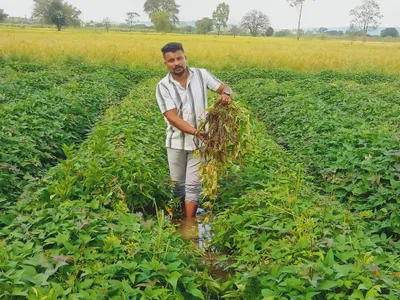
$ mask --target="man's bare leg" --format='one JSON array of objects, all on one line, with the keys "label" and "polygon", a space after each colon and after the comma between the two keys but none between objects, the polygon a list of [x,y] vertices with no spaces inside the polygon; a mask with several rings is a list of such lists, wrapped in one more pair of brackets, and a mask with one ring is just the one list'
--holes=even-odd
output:
[{"label": "man's bare leg", "polygon": [[196,212],[197,212],[198,205],[197,205],[190,201],[185,201],[185,217],[187,217],[192,218],[196,216]]}]

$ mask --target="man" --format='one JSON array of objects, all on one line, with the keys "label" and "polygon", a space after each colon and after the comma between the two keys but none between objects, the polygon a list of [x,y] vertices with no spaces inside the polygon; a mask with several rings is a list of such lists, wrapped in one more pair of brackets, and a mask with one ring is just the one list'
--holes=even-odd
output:
[{"label": "man", "polygon": [[187,67],[187,58],[181,43],[169,43],[161,49],[163,54],[165,67],[169,72],[158,84],[156,90],[156,96],[159,107],[164,116],[167,123],[167,131],[166,143],[170,173],[174,186],[174,196],[184,200],[184,213],[187,218],[195,217],[200,197],[201,187],[199,172],[199,167],[201,163],[201,158],[192,156],[195,149],[202,146],[202,142],[207,139],[207,133],[198,130],[201,120],[205,118],[205,111],[207,107],[207,89],[212,90],[220,95],[218,100],[225,104],[231,104],[232,89],[217,79],[205,69],[191,68]]}]

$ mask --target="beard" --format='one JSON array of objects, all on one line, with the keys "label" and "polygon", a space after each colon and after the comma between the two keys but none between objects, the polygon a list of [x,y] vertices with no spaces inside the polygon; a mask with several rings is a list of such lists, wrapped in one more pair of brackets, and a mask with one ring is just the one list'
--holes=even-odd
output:
[{"label": "beard", "polygon": [[176,67],[175,69],[174,67],[173,73],[178,76],[182,76],[185,72],[187,70],[183,67]]}]

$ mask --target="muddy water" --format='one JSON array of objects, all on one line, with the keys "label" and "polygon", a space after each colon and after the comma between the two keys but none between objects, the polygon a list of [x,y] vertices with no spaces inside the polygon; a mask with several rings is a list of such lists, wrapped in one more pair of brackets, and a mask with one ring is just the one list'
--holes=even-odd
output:
[{"label": "muddy water", "polygon": [[227,280],[229,276],[229,272],[225,270],[228,265],[218,262],[218,252],[210,247],[212,236],[212,229],[210,224],[204,224],[204,214],[200,213],[196,218],[185,218],[181,220],[174,220],[174,224],[178,226],[178,230],[181,234],[183,238],[189,242],[191,241],[195,245],[204,251],[204,257],[202,263],[207,266],[210,274],[216,277],[222,278],[223,280]]}]

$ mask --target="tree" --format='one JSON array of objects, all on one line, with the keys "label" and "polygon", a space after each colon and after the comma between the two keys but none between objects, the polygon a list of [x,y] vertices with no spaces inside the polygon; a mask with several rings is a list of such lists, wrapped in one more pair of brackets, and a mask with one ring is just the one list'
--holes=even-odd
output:
[{"label": "tree", "polygon": [[238,26],[234,25],[233,25],[230,30],[231,33],[233,34],[234,38],[240,33],[240,28]]},{"label": "tree", "polygon": [[318,30],[318,33],[323,35],[324,34],[328,31],[328,28],[322,27],[321,26]]},{"label": "tree", "polygon": [[216,27],[218,36],[219,36],[221,28],[222,27],[226,28],[230,10],[229,9],[229,5],[228,5],[223,2],[223,3],[218,4],[217,8],[216,9],[213,13],[212,17],[213,17],[214,26]]},{"label": "tree", "polygon": [[303,5],[305,1],[306,0],[286,0],[289,2],[290,6],[294,7],[297,9],[299,17],[298,20],[297,36],[297,40],[299,40],[301,35],[301,21],[303,9]]},{"label": "tree", "polygon": [[339,31],[335,30],[329,30],[325,32],[326,35],[333,36],[343,36],[344,34],[344,32],[340,30]]},{"label": "tree", "polygon": [[399,37],[399,31],[395,28],[385,28],[385,29],[381,31],[381,37]]},{"label": "tree", "polygon": [[351,22],[354,26],[363,32],[363,42],[365,42],[367,34],[371,30],[375,30],[379,24],[379,20],[383,17],[380,12],[380,7],[376,0],[363,0],[363,3],[350,11],[350,14],[353,18]]},{"label": "tree", "polygon": [[209,18],[203,18],[203,19],[196,21],[195,26],[196,24],[196,32],[199,34],[206,34],[211,31],[212,31],[213,27],[213,20]]},{"label": "tree", "polygon": [[[150,19],[152,19],[152,14],[154,13],[158,13],[164,11],[169,12],[170,20],[173,24],[175,24],[179,22],[178,16],[179,12],[179,5],[175,4],[175,0],[147,0],[144,4],[144,12],[148,14]],[[157,18],[158,19],[160,18],[160,14]]]},{"label": "tree", "polygon": [[180,29],[180,32],[185,33],[193,33],[195,31],[195,27],[190,25],[186,25],[184,27],[183,25]]},{"label": "tree", "polygon": [[53,24],[57,26],[58,31],[61,31],[62,27],[71,25],[74,26],[80,26],[81,21],[79,17],[81,13],[78,9],[67,3],[62,0],[34,0],[34,4],[33,17],[38,18],[43,22],[49,24]]},{"label": "tree", "polygon": [[173,24],[171,20],[171,16],[170,12],[166,11],[162,11],[158,12],[155,12],[151,14],[151,21],[154,25],[156,31],[163,32],[168,33],[166,32],[171,32],[173,29]]},{"label": "tree", "polygon": [[129,12],[125,15],[127,15],[127,19],[124,20],[126,21],[128,26],[130,29],[131,32],[133,26],[138,22],[138,17],[140,17],[140,15],[138,13],[134,12]]},{"label": "tree", "polygon": [[267,37],[270,37],[274,35],[274,29],[272,27],[268,27],[265,34]]},{"label": "tree", "polygon": [[275,36],[278,37],[285,37],[292,36],[292,32],[290,30],[286,29],[279,31],[275,33]]},{"label": "tree", "polygon": [[0,9],[0,22],[4,22],[8,16],[9,15],[5,13],[3,9]]},{"label": "tree", "polygon": [[356,37],[363,36],[363,32],[357,28],[354,24],[351,24],[349,28],[346,32],[345,34],[350,37],[351,43],[352,45]]},{"label": "tree", "polygon": [[263,13],[260,11],[254,10],[252,10],[249,12],[242,18],[241,23],[242,28],[249,30],[251,35],[255,37],[256,36],[261,32],[266,30],[270,23],[268,16]]},{"label": "tree", "polygon": [[108,33],[111,27],[112,23],[110,19],[109,18],[105,18],[104,20],[103,18],[103,23],[106,29],[107,33]]}]

